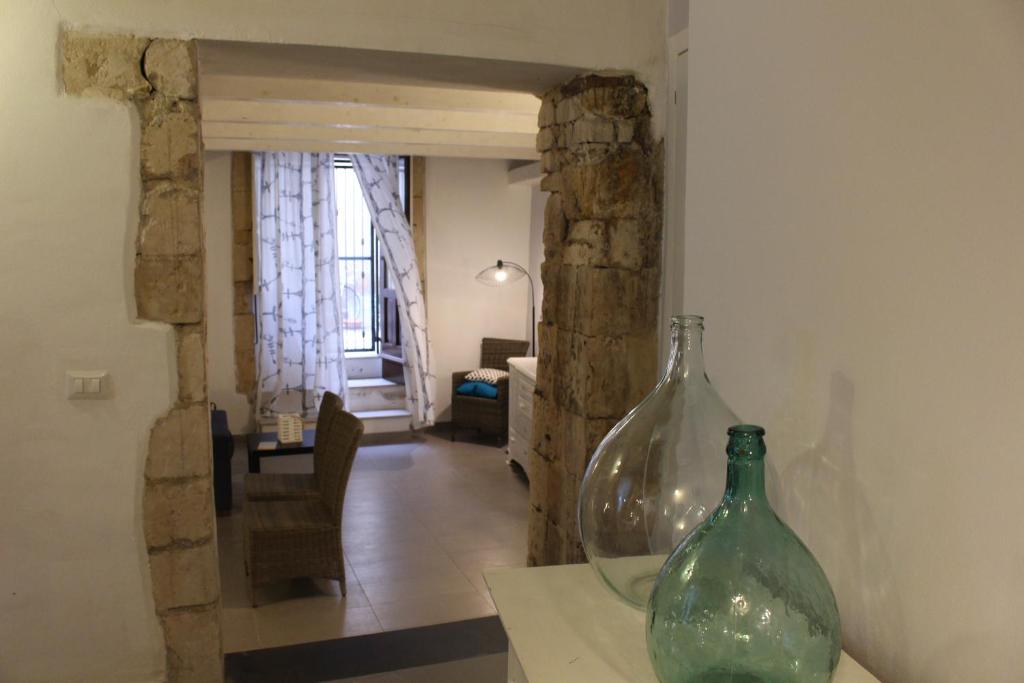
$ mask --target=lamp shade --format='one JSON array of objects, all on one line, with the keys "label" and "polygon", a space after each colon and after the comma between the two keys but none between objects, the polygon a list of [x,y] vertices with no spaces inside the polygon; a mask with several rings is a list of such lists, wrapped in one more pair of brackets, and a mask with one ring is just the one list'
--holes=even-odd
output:
[{"label": "lamp shade", "polygon": [[494,266],[487,267],[479,272],[476,276],[476,280],[481,283],[489,286],[498,287],[518,281],[526,275],[526,270],[519,265],[512,262],[498,260]]}]

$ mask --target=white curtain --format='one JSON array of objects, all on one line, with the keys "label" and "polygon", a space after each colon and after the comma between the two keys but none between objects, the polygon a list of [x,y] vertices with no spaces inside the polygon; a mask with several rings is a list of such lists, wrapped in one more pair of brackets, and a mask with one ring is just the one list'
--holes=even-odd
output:
[{"label": "white curtain", "polygon": [[254,283],[257,299],[257,406],[260,417],[285,413],[316,414],[325,390],[347,397],[340,305],[341,288],[337,247],[337,214],[332,153],[263,152],[253,154],[255,215],[254,256]]},{"label": "white curtain", "polygon": [[382,253],[391,276],[398,301],[408,409],[415,428],[434,424],[435,377],[433,371],[424,299],[411,228],[404,212],[398,189],[398,158],[391,156],[352,154],[353,165],[379,237]]}]

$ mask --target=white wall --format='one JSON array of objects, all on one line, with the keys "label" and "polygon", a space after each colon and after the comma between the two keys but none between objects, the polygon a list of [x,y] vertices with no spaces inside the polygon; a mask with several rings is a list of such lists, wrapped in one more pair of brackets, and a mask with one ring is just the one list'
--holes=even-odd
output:
[{"label": "white wall", "polygon": [[[140,521],[142,467],[149,426],[174,400],[173,343],[163,326],[133,325],[134,305],[131,299],[132,256],[138,216],[137,136],[133,110],[113,102],[63,97],[58,85],[57,44],[59,24],[141,34],[349,46],[636,70],[657,88],[663,79],[662,2],[622,3],[617,0],[526,0],[514,3],[443,0],[437,2],[305,0],[291,3],[191,0],[163,4],[130,0],[55,0],[51,2],[7,2],[0,11],[0,56],[7,67],[0,82],[0,169],[0,222],[5,240],[0,255],[0,311],[6,332],[0,336],[1,376],[10,392],[0,419],[5,440],[4,475],[0,481],[3,594],[0,598],[0,679],[16,681],[148,681],[162,678],[164,652],[152,603]],[[70,368],[110,369],[116,388],[112,401],[70,403],[63,398],[63,371]]]},{"label": "white wall", "polygon": [[1019,262],[1024,251],[1024,3],[993,0],[842,1],[825,3],[792,0],[784,3],[694,2],[690,28],[689,140],[685,280],[687,309],[708,316],[707,355],[712,378],[741,417],[766,425],[769,453],[782,475],[785,500],[781,511],[822,561],[839,599],[846,648],[883,680],[929,683],[1021,681],[1024,637],[1024,550],[1019,503],[1024,464],[1017,442],[1024,416],[1024,273]]},{"label": "white wall", "polygon": [[227,412],[229,427],[235,435],[246,433],[254,425],[248,396],[236,392],[233,309],[234,290],[232,260],[233,238],[231,215],[231,152],[207,152],[204,156],[204,177],[203,218],[206,235],[207,370],[209,400]]},{"label": "white wall", "polygon": [[451,372],[479,368],[481,339],[486,336],[519,339],[526,338],[529,299],[526,279],[501,287],[490,287],[475,281],[476,274],[499,258],[525,265],[529,262],[531,206],[531,192],[528,186],[508,184],[506,161],[428,157],[426,164],[427,288],[428,322],[437,378],[436,413],[438,421],[450,420]]}]

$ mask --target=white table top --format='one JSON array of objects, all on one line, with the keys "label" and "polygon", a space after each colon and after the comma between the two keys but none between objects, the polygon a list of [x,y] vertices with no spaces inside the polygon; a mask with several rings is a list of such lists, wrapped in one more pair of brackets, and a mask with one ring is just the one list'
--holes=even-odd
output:
[{"label": "white table top", "polygon": [[534,381],[536,380],[537,357],[515,357],[508,359],[509,366],[520,371]]},{"label": "white table top", "polygon": [[[510,642],[529,683],[658,683],[647,656],[645,640],[644,614],[614,597],[600,582],[587,564],[521,569],[496,569],[485,572],[485,578]],[[877,679],[843,652],[832,683],[877,683]]]}]

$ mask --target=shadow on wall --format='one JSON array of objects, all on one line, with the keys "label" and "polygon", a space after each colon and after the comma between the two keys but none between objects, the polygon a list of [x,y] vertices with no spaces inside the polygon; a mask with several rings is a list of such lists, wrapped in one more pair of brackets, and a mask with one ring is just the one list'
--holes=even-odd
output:
[{"label": "shadow on wall", "polygon": [[[815,445],[792,460],[782,474],[786,493],[785,518],[797,529],[820,529],[809,544],[834,586],[841,617],[856,613],[863,628],[857,629],[852,619],[842,621],[844,646],[855,659],[867,659],[866,653],[883,653],[884,661],[871,657],[872,668],[903,680],[909,671],[898,671],[899,655],[905,646],[904,609],[892,578],[890,557],[882,543],[878,527],[863,491],[863,483],[858,480],[852,440],[852,419],[855,391],[853,382],[843,373],[832,372],[828,409],[822,436]],[[841,585],[835,581],[838,576],[849,577]]]}]

